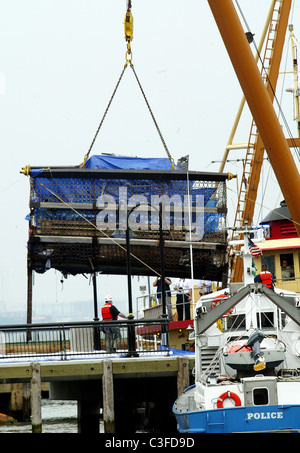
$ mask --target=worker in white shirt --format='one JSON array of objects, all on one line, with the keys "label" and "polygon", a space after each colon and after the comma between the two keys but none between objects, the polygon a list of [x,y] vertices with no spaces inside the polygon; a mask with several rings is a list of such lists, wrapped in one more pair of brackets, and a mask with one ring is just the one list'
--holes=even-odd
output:
[{"label": "worker in white shirt", "polygon": [[178,315],[178,321],[183,321],[183,313],[185,316],[185,320],[191,320],[190,313],[190,302],[192,298],[192,280],[184,278],[181,278],[176,281],[174,286],[174,290],[176,290],[176,307]]}]

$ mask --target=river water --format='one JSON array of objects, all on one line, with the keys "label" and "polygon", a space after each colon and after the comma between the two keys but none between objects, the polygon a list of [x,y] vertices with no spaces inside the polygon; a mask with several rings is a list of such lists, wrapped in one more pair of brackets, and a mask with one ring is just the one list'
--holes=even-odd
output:
[{"label": "river water", "polygon": [[[78,433],[77,418],[77,401],[61,401],[42,399],[42,433]],[[23,423],[21,422],[17,422],[13,424],[0,424],[0,434],[5,433],[31,433],[32,431],[31,423],[29,422]],[[99,432],[103,432],[103,426],[101,422]]]}]

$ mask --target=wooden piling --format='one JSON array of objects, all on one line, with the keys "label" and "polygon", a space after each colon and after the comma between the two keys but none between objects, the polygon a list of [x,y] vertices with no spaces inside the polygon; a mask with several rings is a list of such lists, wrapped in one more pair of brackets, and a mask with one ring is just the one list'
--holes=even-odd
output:
[{"label": "wooden piling", "polygon": [[102,382],[103,392],[103,411],[104,433],[116,433],[115,426],[114,399],[113,373],[112,360],[104,360],[103,365],[103,378]]},{"label": "wooden piling", "polygon": [[78,400],[78,433],[84,434],[86,435],[99,434],[99,423],[100,405],[100,401],[96,399],[92,400]]},{"label": "wooden piling", "polygon": [[30,383],[24,383],[22,387],[22,399],[23,403],[22,410],[22,420],[23,422],[27,422],[30,420],[31,412],[31,388]]},{"label": "wooden piling", "polygon": [[179,357],[178,360],[178,364],[177,385],[177,390],[178,396],[183,393],[184,389],[188,387],[190,384],[189,363],[189,359],[186,357]]},{"label": "wooden piling", "polygon": [[42,427],[41,404],[41,386],[40,363],[32,363],[31,366],[32,371],[31,384],[31,406],[32,428],[32,433],[42,433]]}]

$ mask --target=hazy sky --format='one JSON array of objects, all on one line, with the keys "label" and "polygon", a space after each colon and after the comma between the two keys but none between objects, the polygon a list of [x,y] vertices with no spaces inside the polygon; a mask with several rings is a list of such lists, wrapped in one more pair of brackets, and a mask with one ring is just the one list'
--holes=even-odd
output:
[{"label": "hazy sky", "polygon": [[[0,142],[2,161],[0,189],[1,217],[0,302],[26,309],[26,246],[28,235],[28,226],[25,217],[29,211],[29,179],[19,173],[24,165],[40,166],[75,165],[83,161],[124,65],[126,47],[123,22],[126,10],[126,0],[0,0]],[[217,171],[222,157],[242,94],[236,77],[208,4],[206,0],[162,0],[155,2],[148,0],[132,0],[132,11],[134,19],[133,63],[169,150],[175,162],[179,157],[190,154],[190,169],[200,171]],[[131,69],[128,67],[91,154],[109,152],[141,157],[167,157]],[[33,304],[49,303],[58,304],[65,300],[92,299],[92,286],[81,276],[69,277],[61,291],[60,274],[50,270],[47,274],[35,276]],[[239,0],[239,4],[257,43],[270,5],[270,0]],[[98,297],[101,302],[106,293],[110,293],[125,312],[127,304],[126,277],[99,276],[98,281]],[[283,96],[285,114],[291,129],[296,135],[296,127],[292,117],[292,95],[284,90],[293,86],[292,74],[279,76],[279,97]],[[264,202],[263,217],[271,209],[277,207],[282,198],[272,171],[268,181],[272,181],[272,191]],[[236,179],[228,183],[228,207],[232,218],[235,208]],[[300,3],[296,0],[291,21],[294,25],[296,36],[300,37]],[[234,141],[247,141],[251,122],[247,119]],[[282,61],[286,71],[292,70],[290,47],[288,43]],[[241,163],[233,162],[225,166],[225,171],[241,172]],[[266,165],[261,180],[266,182],[269,169]],[[241,158],[243,153],[230,154],[230,159]]]}]

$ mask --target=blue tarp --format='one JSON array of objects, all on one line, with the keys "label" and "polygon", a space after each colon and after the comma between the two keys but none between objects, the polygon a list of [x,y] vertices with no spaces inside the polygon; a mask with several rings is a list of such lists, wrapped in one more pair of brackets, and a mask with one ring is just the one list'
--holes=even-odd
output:
[{"label": "blue tarp", "polygon": [[[90,169],[119,169],[142,170],[173,170],[169,158],[143,158],[133,157],[98,155],[91,156],[86,162],[85,168]],[[180,170],[180,168],[176,166],[177,169]]]},{"label": "blue tarp", "polygon": [[[192,206],[196,206],[196,197],[201,195],[203,206],[215,207],[219,200],[216,194],[216,186],[212,184],[195,185],[194,181],[173,179],[165,181],[157,180],[147,180],[146,174],[139,180],[117,179],[108,179],[104,176],[95,178],[85,177],[84,172],[80,178],[57,177],[44,177],[43,172],[39,169],[32,174],[33,180],[32,201],[43,202],[58,202],[62,200],[66,203],[93,203],[103,194],[110,196],[118,207],[121,189],[126,189],[126,195],[122,192],[122,198],[129,204],[133,196],[143,196],[148,203],[153,204],[152,196],[160,196],[164,193],[173,203],[183,207],[184,199],[189,192]],[[116,156],[95,155],[87,160],[85,168],[89,169],[154,170],[169,171],[175,175],[177,171],[172,169],[169,158],[143,158]],[[35,219],[38,226],[42,220],[71,221],[83,221],[87,219],[93,222],[95,218],[95,209],[80,210],[81,216],[66,205],[66,209],[59,209],[35,208]],[[217,231],[220,217],[224,217],[222,213],[204,213],[204,233]],[[150,223],[149,214],[145,212],[146,220],[140,215],[140,222]],[[191,219],[193,225],[197,221],[197,215],[193,211]],[[175,222],[174,213],[170,213],[170,220],[172,226]],[[151,213],[151,218],[155,224],[156,213]],[[202,216],[198,220],[202,222]],[[187,223],[185,218],[183,224]],[[182,217],[185,215],[182,210]]]},{"label": "blue tarp", "polygon": [[[174,170],[169,159],[167,158],[139,158],[135,157],[113,156],[99,155],[95,155],[87,159],[86,163],[84,168],[89,169],[107,169],[150,170]],[[43,172],[42,167],[37,169],[31,169],[30,176],[34,178],[38,176]],[[177,165],[173,164],[177,170],[181,170]]]},{"label": "blue tarp", "polygon": [[169,350],[172,355],[180,355],[178,356],[185,355],[191,356],[195,355],[195,352],[193,351],[189,351],[178,349],[172,348],[168,348],[164,346],[160,346],[159,349],[159,351],[165,351]]}]

